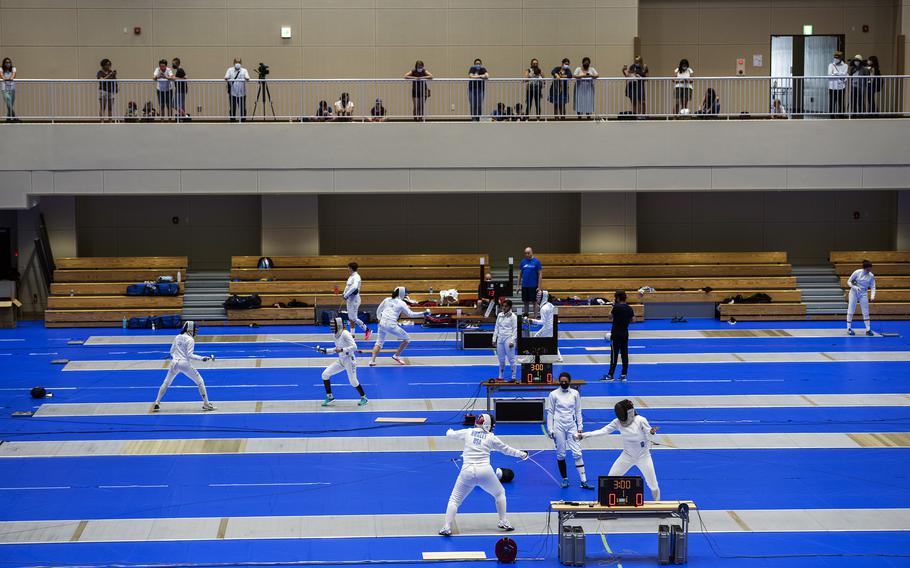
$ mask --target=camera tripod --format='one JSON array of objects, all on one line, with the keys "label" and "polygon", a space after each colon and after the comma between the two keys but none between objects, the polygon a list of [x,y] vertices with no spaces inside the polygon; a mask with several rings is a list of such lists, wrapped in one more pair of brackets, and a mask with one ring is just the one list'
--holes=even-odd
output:
[{"label": "camera tripod", "polygon": [[266,101],[268,101],[272,114],[273,118],[275,118],[275,111],[270,92],[268,82],[261,73],[259,76],[259,84],[252,114],[254,118],[261,98],[262,104],[263,118],[267,117]]}]

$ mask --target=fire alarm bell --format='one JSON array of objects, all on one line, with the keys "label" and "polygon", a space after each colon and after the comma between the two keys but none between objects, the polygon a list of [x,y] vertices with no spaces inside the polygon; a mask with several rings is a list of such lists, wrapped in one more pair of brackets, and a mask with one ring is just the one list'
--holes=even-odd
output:
[{"label": "fire alarm bell", "polygon": [[738,58],[736,61],[736,74],[739,75],[744,75],[745,71],[745,59],[743,58]]},{"label": "fire alarm bell", "polygon": [[135,35],[140,35],[141,33],[141,27],[137,26],[133,28],[133,31]]}]

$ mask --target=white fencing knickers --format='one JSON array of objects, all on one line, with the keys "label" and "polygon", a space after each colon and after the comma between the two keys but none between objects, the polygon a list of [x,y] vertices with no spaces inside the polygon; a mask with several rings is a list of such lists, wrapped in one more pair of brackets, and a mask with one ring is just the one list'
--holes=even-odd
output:
[{"label": "white fencing knickers", "polygon": [[359,382],[357,377],[356,358],[352,355],[350,356],[342,354],[339,358],[334,361],[322,372],[322,381],[329,381],[331,377],[343,371],[347,372],[348,379],[352,387],[359,387]]},{"label": "white fencing knickers", "polygon": [[161,385],[158,400],[162,398],[164,394],[171,384],[176,375],[181,373],[188,377],[196,384],[203,399],[207,401],[207,395],[205,385],[201,376],[189,361],[175,361],[170,364],[166,377]]},{"label": "white fencing knickers", "polygon": [[660,500],[660,492],[652,459],[650,453],[643,454],[637,458],[634,458],[626,452],[622,452],[612,466],[608,474],[610,476],[624,476],[632,466],[637,466],[651,491],[653,500]]},{"label": "white fencing knickers", "polygon": [[445,528],[451,528],[459,506],[475,487],[479,486],[490,495],[494,497],[500,522],[506,520],[506,495],[503,487],[491,465],[487,463],[481,465],[465,464],[462,468],[454,486],[448,502],[445,519]]},{"label": "white fencing knickers", "polygon": [[847,318],[847,326],[849,330],[852,326],[852,322],[857,303],[859,303],[865,324],[865,328],[868,332],[871,328],[870,324],[869,305],[869,298],[867,292],[857,293],[852,286],[849,292]]},{"label": "white fencing knickers", "polygon": [[507,360],[511,368],[511,378],[516,379],[516,350],[514,344],[510,349],[509,344],[509,339],[497,341],[496,348],[496,352],[499,362],[499,378],[504,378],[502,377],[506,362]]},{"label": "white fencing knickers", "polygon": [[362,330],[366,330],[366,326],[364,322],[359,319],[359,308],[361,304],[360,294],[353,294],[353,295],[346,299],[346,304],[349,322],[355,325]]},{"label": "white fencing knickers", "polygon": [[386,337],[391,336],[399,339],[402,341],[410,341],[410,336],[396,321],[390,324],[380,321],[378,328],[378,337],[375,345],[381,348],[384,344]]},{"label": "white fencing knickers", "polygon": [[566,455],[566,448],[570,450],[576,462],[582,458],[582,452],[580,444],[574,436],[577,432],[577,426],[573,425],[569,428],[562,426],[556,421],[553,431],[556,450],[556,456],[557,460],[564,460]]}]

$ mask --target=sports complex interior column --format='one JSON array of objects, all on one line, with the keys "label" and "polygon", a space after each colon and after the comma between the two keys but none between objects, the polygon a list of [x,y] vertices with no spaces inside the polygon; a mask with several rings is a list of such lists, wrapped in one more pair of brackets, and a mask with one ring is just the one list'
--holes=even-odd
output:
[{"label": "sports complex interior column", "polygon": [[261,253],[265,256],[307,256],[319,254],[318,195],[262,195],[261,200]]},{"label": "sports complex interior column", "polygon": [[910,189],[898,191],[898,201],[896,231],[896,250],[900,250],[905,251],[910,250]]},{"label": "sports complex interior column", "polygon": [[581,194],[580,237],[580,253],[605,252],[637,252],[636,194],[632,192],[590,192]]}]

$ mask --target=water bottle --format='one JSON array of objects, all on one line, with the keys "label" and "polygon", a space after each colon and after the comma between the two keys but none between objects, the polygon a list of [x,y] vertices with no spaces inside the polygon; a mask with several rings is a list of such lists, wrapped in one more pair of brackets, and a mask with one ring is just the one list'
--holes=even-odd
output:
[{"label": "water bottle", "polygon": [[178,271],[177,273],[177,277],[176,281],[178,285],[178,287],[181,282],[181,271]]},{"label": "water bottle", "polygon": [[151,327],[152,331],[156,331],[156,326],[154,318],[152,318],[151,321]]},{"label": "water bottle", "polygon": [[124,317],[122,319],[122,329],[127,329],[127,319],[128,318]]}]

